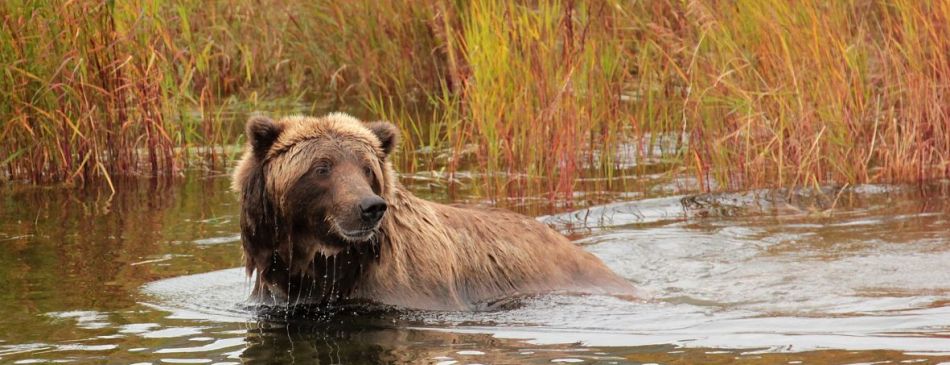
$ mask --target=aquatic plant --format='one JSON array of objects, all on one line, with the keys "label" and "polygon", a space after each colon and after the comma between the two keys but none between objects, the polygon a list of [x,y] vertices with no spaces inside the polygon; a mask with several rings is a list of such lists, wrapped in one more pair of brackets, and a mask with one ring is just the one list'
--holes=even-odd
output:
[{"label": "aquatic plant", "polygon": [[123,174],[168,174],[198,160],[217,170],[230,158],[221,147],[240,142],[241,114],[275,100],[289,101],[293,111],[315,113],[338,108],[364,118],[386,118],[398,124],[405,136],[397,161],[404,171],[432,170],[451,178],[461,170],[483,171],[475,180],[488,196],[546,195],[570,199],[578,183],[621,189],[644,173],[665,173],[695,181],[699,190],[714,190],[872,182],[908,182],[950,177],[950,61],[950,3],[937,1],[889,0],[824,2],[777,0],[726,2],[707,0],[631,2],[617,1],[508,2],[495,0],[406,2],[357,0],[349,2],[145,0],[116,2],[20,1],[0,3],[0,166],[6,179],[77,182]]}]

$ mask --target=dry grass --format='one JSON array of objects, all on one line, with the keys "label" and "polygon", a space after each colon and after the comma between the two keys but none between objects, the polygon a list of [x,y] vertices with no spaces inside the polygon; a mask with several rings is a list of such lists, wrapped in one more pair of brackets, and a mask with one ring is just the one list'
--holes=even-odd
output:
[{"label": "dry grass", "polygon": [[[254,105],[276,99],[299,101],[312,111],[344,108],[361,116],[386,118],[399,124],[407,138],[398,160],[405,170],[483,171],[480,185],[487,195],[571,197],[581,178],[606,190],[651,167],[629,167],[617,157],[619,148],[636,151],[638,161],[661,158],[673,172],[695,178],[704,190],[876,182],[913,182],[950,176],[950,6],[947,2],[903,0],[812,2],[781,0],[748,1],[550,2],[519,4],[498,0],[405,2],[394,1],[308,2],[248,1],[140,0],[100,4],[90,1],[6,2],[0,6],[0,134],[0,165],[7,179],[79,181],[118,174],[171,173],[191,160],[181,147],[215,146],[239,142],[221,105]],[[212,167],[224,159],[211,153]]]}]

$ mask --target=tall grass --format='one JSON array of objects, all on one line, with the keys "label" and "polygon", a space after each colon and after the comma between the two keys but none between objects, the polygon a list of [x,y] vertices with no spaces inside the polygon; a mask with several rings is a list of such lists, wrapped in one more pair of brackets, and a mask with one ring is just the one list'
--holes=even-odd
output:
[{"label": "tall grass", "polygon": [[874,181],[915,181],[948,176],[950,165],[950,119],[947,90],[950,66],[945,55],[950,48],[950,6],[947,2],[897,1],[839,2],[805,5],[781,1],[748,1],[733,5],[692,2],[677,11],[685,16],[688,25],[671,38],[689,45],[683,52],[671,55],[682,70],[682,79],[689,91],[682,100],[691,145],[690,152],[699,160],[695,173],[708,181],[731,187],[823,184],[828,182],[851,183]]},{"label": "tall grass", "polygon": [[[434,170],[452,176],[463,171],[482,171],[475,178],[489,195],[570,197],[581,180],[608,189],[652,168],[646,162],[660,160],[677,176],[689,177],[705,190],[875,182],[910,182],[950,176],[950,61],[950,4],[940,1],[888,0],[801,2],[786,0],[738,1],[564,1],[515,3],[497,0],[408,2],[359,0],[346,2],[260,1],[135,0],[126,2],[11,1],[0,5],[3,26],[0,35],[0,117],[0,164],[7,178],[39,181],[82,180],[118,174],[173,172],[191,160],[186,147],[224,145],[240,141],[222,105],[258,105],[276,98],[301,103],[313,112],[328,108],[349,110],[365,118],[385,118],[398,124],[406,137],[397,161],[405,171]],[[211,153],[212,166],[224,159]]]},{"label": "tall grass", "polygon": [[86,179],[93,175],[102,176],[135,171],[142,161],[153,172],[175,170],[176,164],[172,150],[173,145],[167,133],[161,90],[162,59],[139,59],[142,50],[153,45],[133,37],[121,43],[118,38],[124,24],[111,5],[77,2],[66,4],[64,9],[45,3],[30,4],[11,1],[3,5],[3,32],[0,38],[0,62],[3,66],[3,76],[0,80],[0,112],[4,117],[0,149],[7,174],[16,177],[23,176],[37,181]]},{"label": "tall grass", "polygon": [[[279,56],[280,41],[273,42],[274,34],[284,35],[281,28],[259,26],[272,19],[257,18],[252,5],[218,3],[210,7],[203,1],[136,0],[124,2],[14,0],[0,3],[0,165],[5,179],[26,179],[40,183],[56,181],[77,182],[120,175],[158,175],[175,173],[190,161],[188,147],[233,144],[235,137],[220,114],[221,106],[235,101],[226,97],[248,89],[244,97],[255,97],[259,91],[250,86],[271,83],[280,85],[269,88],[284,98],[301,88],[286,81],[303,79],[300,73],[287,72],[273,62],[254,64],[265,55]],[[246,42],[254,38],[259,45]]]}]

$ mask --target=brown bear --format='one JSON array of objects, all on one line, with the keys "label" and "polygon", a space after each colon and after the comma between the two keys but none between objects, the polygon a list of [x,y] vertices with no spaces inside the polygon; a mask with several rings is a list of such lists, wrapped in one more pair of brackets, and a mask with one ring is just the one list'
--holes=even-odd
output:
[{"label": "brown bear", "polygon": [[474,310],[492,302],[513,296],[556,291],[629,295],[635,293],[631,284],[609,270],[598,258],[571,243],[567,238],[534,219],[504,210],[444,205],[417,198],[400,185],[389,158],[398,143],[398,129],[389,122],[364,123],[346,114],[335,113],[320,118],[295,116],[274,121],[262,116],[252,117],[245,126],[249,145],[234,174],[233,187],[240,195],[242,240],[248,276],[256,275],[253,296],[266,302],[293,304],[330,304],[346,299],[419,309]]}]

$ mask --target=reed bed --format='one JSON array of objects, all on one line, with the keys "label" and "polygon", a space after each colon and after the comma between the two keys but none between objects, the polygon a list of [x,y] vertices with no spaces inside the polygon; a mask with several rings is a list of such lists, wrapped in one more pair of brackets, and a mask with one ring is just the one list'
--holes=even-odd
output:
[{"label": "reed bed", "polygon": [[[575,189],[629,189],[638,174],[655,173],[658,165],[672,177],[687,178],[705,191],[876,182],[917,182],[950,177],[950,3],[941,1],[885,0],[802,2],[788,0],[596,1],[509,2],[496,0],[403,2],[358,0],[349,2],[135,0],[124,2],[63,1],[10,1],[0,5],[0,168],[5,179],[79,182],[116,175],[173,173],[196,160],[192,147],[215,147],[242,142],[229,107],[251,110],[278,99],[302,106],[306,113],[340,108],[364,118],[388,119],[399,125],[406,137],[396,160],[405,171],[439,171],[450,178],[462,171],[480,171],[477,184],[490,196],[540,195],[570,199]],[[219,169],[229,157],[210,152],[198,158]]]}]

